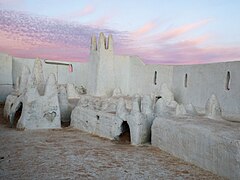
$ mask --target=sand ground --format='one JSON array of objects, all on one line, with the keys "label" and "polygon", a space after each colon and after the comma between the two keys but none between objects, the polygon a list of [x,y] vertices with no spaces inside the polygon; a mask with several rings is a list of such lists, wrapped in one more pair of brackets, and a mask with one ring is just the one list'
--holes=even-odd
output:
[{"label": "sand ground", "polygon": [[148,144],[141,146],[133,146],[127,143],[112,141],[94,136],[89,134],[72,128],[66,127],[59,130],[35,130],[19,131],[13,128],[9,128],[2,116],[2,104],[0,110],[0,179],[63,179],[223,179],[209,172],[199,168],[191,164],[185,162],[163,151]]}]

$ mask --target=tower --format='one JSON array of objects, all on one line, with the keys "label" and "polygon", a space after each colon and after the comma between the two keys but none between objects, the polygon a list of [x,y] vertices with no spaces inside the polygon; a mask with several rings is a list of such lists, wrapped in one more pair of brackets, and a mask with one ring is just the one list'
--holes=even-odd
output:
[{"label": "tower", "polygon": [[90,55],[90,59],[88,65],[89,69],[88,74],[88,93],[91,95],[97,96],[101,96],[110,95],[115,87],[115,83],[114,64],[113,43],[113,40],[112,35],[109,35],[107,39],[104,34],[100,32],[99,38],[97,44],[96,37],[92,35],[91,42]]}]

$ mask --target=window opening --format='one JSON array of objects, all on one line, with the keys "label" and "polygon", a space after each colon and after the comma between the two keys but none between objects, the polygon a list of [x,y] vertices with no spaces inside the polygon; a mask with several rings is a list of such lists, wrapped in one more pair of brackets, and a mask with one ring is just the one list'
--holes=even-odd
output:
[{"label": "window opening", "polygon": [[226,90],[230,90],[230,81],[231,77],[230,76],[230,72],[228,70],[226,78],[226,83],[225,88]]},{"label": "window opening", "polygon": [[154,85],[158,84],[157,83],[157,71],[155,71],[154,76]]},{"label": "window opening", "polygon": [[188,84],[188,74],[185,74],[184,87],[187,88]]}]

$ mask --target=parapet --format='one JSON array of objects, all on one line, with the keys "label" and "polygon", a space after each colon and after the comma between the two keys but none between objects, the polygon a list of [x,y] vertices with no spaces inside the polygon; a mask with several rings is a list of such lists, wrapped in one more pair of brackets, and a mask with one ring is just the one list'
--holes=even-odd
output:
[{"label": "parapet", "polygon": [[113,52],[113,38],[111,34],[110,33],[107,39],[103,32],[102,31],[99,35],[98,43],[96,37],[94,34],[91,38],[91,50],[92,52],[97,51],[99,52],[104,51]]}]

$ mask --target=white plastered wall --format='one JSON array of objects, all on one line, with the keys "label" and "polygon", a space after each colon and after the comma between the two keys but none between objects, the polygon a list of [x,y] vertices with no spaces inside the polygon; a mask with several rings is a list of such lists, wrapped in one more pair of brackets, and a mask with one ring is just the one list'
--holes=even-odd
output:
[{"label": "white plastered wall", "polygon": [[111,95],[112,91],[116,86],[115,82],[114,81],[116,72],[114,72],[114,57],[113,53],[109,52],[109,51],[104,49],[99,53],[99,57],[97,69],[97,86],[96,95],[98,96]]},{"label": "white plastered wall", "polygon": [[[108,95],[116,88],[120,88],[124,95],[145,94],[152,94],[158,95],[160,88],[163,83],[166,83],[171,90],[172,80],[173,67],[164,65],[147,65],[143,63],[141,59],[136,56],[125,56],[115,55],[110,53],[109,54],[107,50],[100,53],[96,52],[92,52],[91,57],[89,64],[90,69],[89,74],[90,79],[88,83],[88,88],[92,95]],[[154,78],[157,80],[155,84]],[[113,64],[113,71],[111,70]],[[155,71],[157,72],[155,77]]]},{"label": "white plastered wall", "polygon": [[[69,72],[68,67],[67,65],[58,65],[42,63],[43,67],[44,76],[45,80],[46,80],[48,76],[52,73],[54,73],[56,77],[58,84],[63,84],[72,83],[78,86],[82,85],[86,87],[87,79],[86,81],[86,76],[87,68],[86,63],[69,62],[71,63],[73,67],[73,72]],[[13,61],[13,80],[14,84],[16,82],[16,78],[21,75],[22,68],[24,65],[28,66],[30,70],[32,70],[34,63],[34,59],[29,59],[15,58],[14,56]]]},{"label": "white plastered wall", "polygon": [[[69,63],[72,64],[73,70],[73,72],[69,72],[68,67],[69,66],[57,65],[58,75],[57,74],[58,79],[58,83],[60,84],[64,84],[71,83],[76,85],[77,86],[82,86],[86,87],[87,83],[87,63],[83,63],[71,62]],[[50,65],[48,66],[52,66],[54,65]]]},{"label": "white plastered wall", "polygon": [[128,95],[129,93],[129,89],[130,71],[130,57],[128,56],[119,56],[115,55],[114,58],[114,69],[115,77],[114,81],[115,85],[116,88],[120,88],[122,92],[124,95]]},{"label": "white plastered wall", "polygon": [[4,102],[6,98],[6,97],[12,90],[13,83],[12,80],[12,57],[6,54],[0,54],[0,87],[0,102]]},{"label": "white plastered wall", "polygon": [[[171,90],[172,84],[172,76],[173,68],[172,66],[162,65],[147,65],[143,63],[141,59],[135,56],[134,56],[130,59],[129,86],[129,94],[132,95],[136,93],[141,94],[149,94],[154,93],[152,94],[158,95],[160,91],[160,88],[163,83],[166,83]],[[155,76],[156,73],[156,78]]]},{"label": "white plastered wall", "polygon": [[[234,113],[240,114],[240,83],[239,79],[240,75],[240,62],[229,62],[225,63],[218,63],[199,65],[195,65],[175,66],[173,73],[173,90],[175,97],[178,102],[187,104],[191,103],[196,106],[203,108],[208,98],[213,94],[215,94],[219,100],[224,113]],[[227,90],[227,75],[228,71],[230,74],[230,79],[228,85],[230,90]],[[187,73],[187,87],[185,87],[185,77]]]},{"label": "white plastered wall", "polygon": [[[33,68],[35,59],[28,59],[13,57],[9,55],[0,53],[0,64],[1,62],[0,71],[0,102],[4,102],[7,96],[11,93],[16,82],[17,77],[22,75],[21,74],[23,66],[28,66],[30,70],[30,72]],[[67,65],[58,65],[42,63],[45,81],[51,73],[54,73],[56,77],[58,84],[64,84],[71,83],[76,85],[77,86],[82,86],[86,87],[87,85],[87,71],[88,73],[87,63],[70,62],[71,65],[72,63],[73,68],[73,72],[69,72],[68,67]]]}]

